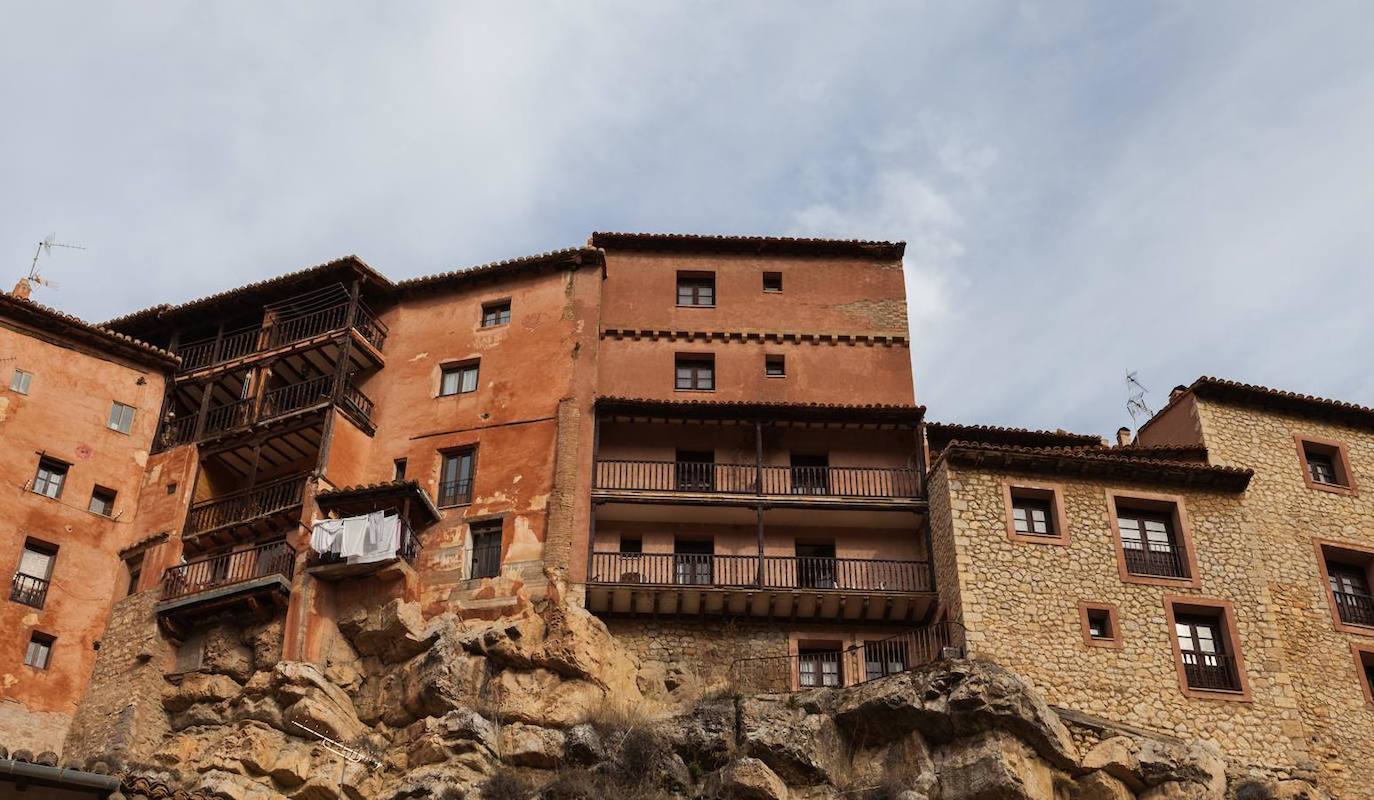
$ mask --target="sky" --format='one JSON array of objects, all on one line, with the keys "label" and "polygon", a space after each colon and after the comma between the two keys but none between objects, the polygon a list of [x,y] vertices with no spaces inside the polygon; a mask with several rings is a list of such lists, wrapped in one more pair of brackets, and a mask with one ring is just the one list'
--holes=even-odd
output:
[{"label": "sky", "polygon": [[394,280],[582,244],[593,230],[904,239],[916,396],[933,420],[1107,433],[1127,424],[1125,374],[1135,372],[1157,410],[1173,386],[1206,374],[1373,405],[1374,297],[1374,6],[1361,2],[837,2],[297,3],[211,2],[37,3],[0,0],[0,284],[26,274],[36,243],[50,232],[87,250],[53,250],[41,269],[58,287],[37,289],[34,299],[96,322],[159,302],[179,302],[354,252]]}]

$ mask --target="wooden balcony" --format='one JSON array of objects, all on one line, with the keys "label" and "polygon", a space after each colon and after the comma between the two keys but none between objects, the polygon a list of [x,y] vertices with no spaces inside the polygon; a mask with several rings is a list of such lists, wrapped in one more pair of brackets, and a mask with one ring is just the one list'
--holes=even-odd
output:
[{"label": "wooden balcony", "polygon": [[841,620],[863,622],[915,621],[922,619],[935,600],[930,563],[923,561],[780,556],[594,552],[589,556],[588,607],[595,612],[618,614],[660,614],[745,616],[800,620]]},{"label": "wooden balcony", "polygon": [[910,504],[921,499],[921,485],[916,470],[904,468],[835,466],[793,466],[676,461],[602,460],[596,463],[593,490],[604,497],[681,498],[716,499],[765,498],[778,504],[827,505],[857,502],[870,503]]},{"label": "wooden balcony", "polygon": [[311,574],[320,579],[332,581],[381,573],[393,567],[401,560],[413,567],[420,550],[420,545],[408,518],[402,515],[399,521],[398,539],[394,558],[358,563],[351,563],[337,553],[321,553],[311,550],[307,556],[306,567]]},{"label": "wooden balcony", "polygon": [[192,626],[216,616],[262,618],[275,613],[287,604],[297,553],[283,540],[248,549],[229,552],[192,561],[165,570],[161,587],[161,599],[156,608],[159,624],[172,638],[182,639]]},{"label": "wooden balcony", "polygon": [[302,504],[302,496],[308,476],[301,474],[278,479],[241,491],[191,505],[183,531],[183,539],[189,540],[242,527],[251,529],[251,533],[258,535],[268,533],[279,517],[290,516],[298,512]]},{"label": "wooden balcony", "polygon": [[[290,384],[267,392],[260,398],[250,398],[205,409],[203,424],[198,414],[163,421],[155,441],[161,450],[184,444],[209,440],[252,428],[257,425],[272,422],[307,410],[325,406],[335,401],[335,376],[325,376],[311,380]],[[362,429],[370,432],[373,428],[374,403],[350,382],[344,381],[338,394],[338,405]]]},{"label": "wooden balcony", "polygon": [[388,332],[386,326],[362,304],[355,308],[345,301],[310,313],[261,325],[223,333],[215,337],[187,343],[177,347],[175,352],[182,360],[179,374],[189,374],[232,363],[239,363],[264,354],[277,352],[295,345],[336,337],[346,332],[356,333],[360,339],[378,352],[382,350]]}]

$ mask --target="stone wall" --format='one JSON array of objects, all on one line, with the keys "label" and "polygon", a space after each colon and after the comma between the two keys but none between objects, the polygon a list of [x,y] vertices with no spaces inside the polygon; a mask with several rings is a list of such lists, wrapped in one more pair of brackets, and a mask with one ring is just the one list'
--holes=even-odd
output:
[{"label": "stone wall", "polygon": [[607,628],[621,645],[640,660],[639,682],[641,690],[648,694],[701,690],[726,686],[733,680],[731,665],[738,659],[784,657],[789,654],[789,633],[784,626],[762,622],[703,620],[644,619],[611,619],[606,621]]}]

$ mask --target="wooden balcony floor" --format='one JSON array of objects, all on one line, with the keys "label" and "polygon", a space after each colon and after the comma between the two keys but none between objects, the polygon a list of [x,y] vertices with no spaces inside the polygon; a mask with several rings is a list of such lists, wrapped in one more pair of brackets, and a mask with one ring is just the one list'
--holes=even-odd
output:
[{"label": "wooden balcony floor", "polygon": [[587,608],[595,613],[619,616],[745,617],[769,620],[802,622],[913,623],[924,620],[937,600],[935,592],[893,592],[857,589],[760,589],[685,585],[673,587],[619,583],[589,583],[587,587]]}]

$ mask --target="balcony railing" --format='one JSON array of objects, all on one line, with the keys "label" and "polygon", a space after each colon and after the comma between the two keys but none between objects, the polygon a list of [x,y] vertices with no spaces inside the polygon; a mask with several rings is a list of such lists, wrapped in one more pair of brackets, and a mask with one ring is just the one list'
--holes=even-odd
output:
[{"label": "balcony railing", "polygon": [[[399,529],[399,539],[397,545],[396,556],[403,559],[409,563],[413,564],[419,553],[419,542],[412,529],[409,520],[403,516],[398,519]],[[338,553],[320,553],[312,550],[309,554],[307,562],[309,566],[320,566],[345,562],[348,558]]]},{"label": "balcony railing", "polygon": [[946,657],[961,657],[965,651],[963,626],[957,622],[943,621],[933,625],[847,647],[823,648],[802,651],[795,655],[742,658],[733,661],[730,668],[731,679],[737,689],[752,692],[785,692],[816,688],[830,688],[855,685],[911,670]]},{"label": "balcony railing", "polygon": [[1215,691],[1240,691],[1241,687],[1234,657],[1229,655],[1187,652],[1183,654],[1183,666],[1188,687],[1192,689]]},{"label": "balcony railing", "polygon": [[595,488],[611,490],[642,490],[672,492],[823,496],[870,498],[915,498],[920,496],[920,484],[915,470],[903,468],[813,466],[790,466],[671,461],[601,460],[597,462]]},{"label": "balcony railing", "polygon": [[663,586],[745,587],[827,591],[890,592],[931,592],[930,564],[925,561],[775,556],[668,553],[643,553],[593,552],[591,556],[589,582],[608,584],[637,584]]},{"label": "balcony railing", "polygon": [[184,534],[191,535],[264,517],[300,505],[307,475],[298,475],[272,481],[253,488],[212,500],[192,505],[188,514]]},{"label": "balcony railing", "polygon": [[472,496],[472,479],[454,481],[444,482],[440,484],[437,503],[438,507],[444,507],[467,504],[471,502]]},{"label": "balcony railing", "polygon": [[1160,549],[1156,547],[1147,550],[1128,546],[1123,548],[1127,570],[1131,575],[1173,578],[1189,578],[1190,574],[1185,554],[1181,548]]},{"label": "balcony railing", "polygon": [[[335,376],[324,376],[307,381],[291,384],[266,392],[260,400],[249,398],[207,409],[201,439],[253,424],[267,421],[329,401],[332,396]],[[196,415],[163,421],[158,440],[163,449],[196,441]],[[345,383],[341,403],[344,409],[357,416],[360,422],[367,425],[372,424],[373,402],[351,383]]]},{"label": "balcony railing", "polygon": [[23,573],[16,573],[13,578],[10,596],[9,600],[40,609],[44,608],[49,581],[45,579]]},{"label": "balcony railing", "polygon": [[1374,627],[1374,598],[1368,595],[1337,591],[1333,591],[1335,601],[1340,619],[1343,623],[1365,626]]},{"label": "balcony railing", "polygon": [[293,576],[296,553],[286,542],[279,541],[253,548],[214,556],[186,563],[166,570],[162,582],[162,600],[170,600],[262,577],[278,575],[289,580]]},{"label": "balcony railing", "polygon": [[176,352],[182,359],[181,370],[185,372],[200,369],[342,330],[351,327],[376,349],[381,351],[387,335],[387,327],[364,307],[359,306],[349,321],[349,304],[343,303],[319,310],[305,315],[226,333],[219,337],[185,344],[177,348]]}]

